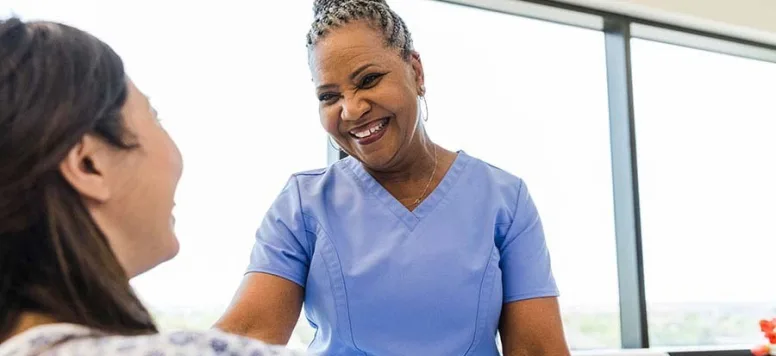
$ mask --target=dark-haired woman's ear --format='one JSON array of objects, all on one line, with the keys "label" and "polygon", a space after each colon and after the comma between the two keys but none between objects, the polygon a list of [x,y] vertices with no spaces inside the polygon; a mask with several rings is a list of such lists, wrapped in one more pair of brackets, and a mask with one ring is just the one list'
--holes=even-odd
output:
[{"label": "dark-haired woman's ear", "polygon": [[418,95],[423,96],[425,95],[425,81],[424,72],[419,52],[412,51],[410,55],[410,62],[414,75],[418,91]]},{"label": "dark-haired woman's ear", "polygon": [[111,148],[101,140],[91,135],[86,135],[74,146],[73,146],[59,165],[60,172],[64,178],[79,194],[88,199],[99,202],[106,202],[111,196],[111,191],[109,182],[105,174],[107,168],[110,161],[111,152]]}]

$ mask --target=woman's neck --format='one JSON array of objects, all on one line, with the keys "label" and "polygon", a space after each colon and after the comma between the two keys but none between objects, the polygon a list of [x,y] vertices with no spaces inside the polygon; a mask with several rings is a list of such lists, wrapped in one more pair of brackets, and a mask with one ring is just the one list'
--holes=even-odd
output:
[{"label": "woman's neck", "polygon": [[411,211],[419,205],[439,184],[458,155],[428,141],[426,145],[420,145],[404,153],[407,157],[406,163],[395,166],[391,171],[374,171],[367,169],[371,176],[398,201]]},{"label": "woman's neck", "polygon": [[0,339],[0,343],[4,342],[13,337],[20,334],[25,332],[31,329],[39,326],[57,323],[55,319],[43,314],[30,312],[26,312],[21,314],[18,321],[16,326],[11,332],[6,339]]},{"label": "woman's neck", "polygon": [[404,154],[405,158],[389,170],[376,171],[367,168],[367,171],[379,182],[384,185],[402,184],[427,179],[433,170],[435,164],[438,160],[439,156],[444,150],[426,138],[425,140],[421,140],[412,147],[408,147]]}]

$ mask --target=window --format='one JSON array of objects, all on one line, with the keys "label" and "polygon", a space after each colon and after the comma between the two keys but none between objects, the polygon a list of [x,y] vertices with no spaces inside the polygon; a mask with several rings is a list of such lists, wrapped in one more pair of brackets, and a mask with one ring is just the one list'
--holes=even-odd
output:
[{"label": "window", "polygon": [[[69,0],[65,5],[57,1],[35,0],[11,0],[11,11],[26,19],[40,18],[68,23],[88,31],[106,41],[124,58],[128,73],[157,108],[163,124],[177,142],[184,156],[185,168],[176,199],[177,232],[182,246],[177,258],[134,280],[133,284],[163,328],[209,328],[224,311],[240,282],[247,265],[255,231],[267,209],[293,172],[326,166],[326,135],[318,123],[317,104],[308,69],[305,36],[311,12],[309,1],[276,1],[269,5],[249,5],[241,1],[219,1],[216,10],[213,2],[188,2],[184,13],[176,3],[141,1],[122,3],[91,0]],[[310,337],[303,327],[291,340],[290,347],[305,348]],[[279,20],[277,13],[300,14]],[[257,15],[267,17],[256,22]]]},{"label": "window", "polygon": [[396,0],[390,3],[408,24],[425,67],[429,117],[427,125],[431,137],[448,149],[460,149],[525,179],[543,218],[555,274],[561,293],[560,299],[568,340],[574,349],[619,348],[620,339],[607,96],[604,39],[602,32],[583,29],[432,1]]},{"label": "window", "polygon": [[[292,172],[326,165],[326,137],[317,122],[317,107],[309,77],[304,37],[311,15],[310,3],[293,1],[273,3],[271,11],[250,10],[240,1],[219,2],[217,12],[208,4],[190,3],[184,17],[177,6],[144,0],[123,5],[92,0],[70,0],[66,6],[46,0],[12,0],[12,11],[26,18],[41,18],[69,23],[90,32],[108,42],[122,56],[135,83],[148,94],[185,157],[185,173],[178,190],[176,214],[181,251],[177,258],[132,282],[163,328],[208,328],[220,316],[240,282],[260,219]],[[544,219],[570,344],[576,349],[619,348],[619,332],[603,33],[431,1],[395,0],[389,3],[408,23],[425,64],[430,112],[429,130],[438,142],[451,149],[461,149],[526,179]],[[302,320],[289,346],[303,349],[312,337],[312,329]],[[274,22],[277,13],[299,14]]]},{"label": "window", "polygon": [[[259,222],[291,173],[324,166],[327,162],[327,139],[318,122],[317,105],[307,63],[305,36],[312,14],[309,1],[279,1],[270,6],[249,4],[238,0],[188,4],[184,15],[179,6],[148,0],[122,3],[93,0],[9,0],[0,14],[59,21],[84,29],[106,41],[124,58],[128,73],[151,100],[184,155],[185,172],[178,191],[176,215],[181,251],[178,257],[132,282],[163,328],[209,328],[224,311],[241,280]],[[556,276],[567,337],[573,349],[620,348],[620,332],[604,33],[430,0],[388,0],[408,24],[425,65],[430,136],[447,148],[460,149],[525,179],[542,215]],[[776,90],[776,64],[633,38],[632,64],[642,236],[651,346],[743,345],[745,349],[762,341],[755,321],[776,315],[776,287],[767,274],[769,251],[776,249],[772,220],[776,213],[776,170],[770,162],[776,149],[773,94]],[[288,346],[304,350],[314,332],[302,316]],[[626,27],[631,21],[627,17],[606,18]],[[700,42],[715,41],[695,33]],[[294,14],[282,20],[276,14]]]},{"label": "window", "polygon": [[776,314],[774,303],[776,288],[768,273],[770,252],[776,248],[773,220],[776,215],[776,169],[772,163],[776,149],[773,93],[776,89],[776,64],[642,40],[634,39],[632,43],[633,76],[646,287],[651,344],[656,346],[740,344],[749,346],[763,342],[756,323],[761,318],[769,318]]}]

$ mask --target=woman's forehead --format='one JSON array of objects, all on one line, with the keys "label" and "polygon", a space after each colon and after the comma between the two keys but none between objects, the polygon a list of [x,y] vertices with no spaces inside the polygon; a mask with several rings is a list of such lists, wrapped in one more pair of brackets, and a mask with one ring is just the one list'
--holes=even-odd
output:
[{"label": "woman's forehead", "polygon": [[354,27],[338,28],[320,41],[312,50],[311,57],[311,69],[314,75],[333,75],[338,76],[347,75],[365,65],[388,66],[395,65],[399,58],[399,51],[386,46],[384,38],[376,31],[370,27]]}]

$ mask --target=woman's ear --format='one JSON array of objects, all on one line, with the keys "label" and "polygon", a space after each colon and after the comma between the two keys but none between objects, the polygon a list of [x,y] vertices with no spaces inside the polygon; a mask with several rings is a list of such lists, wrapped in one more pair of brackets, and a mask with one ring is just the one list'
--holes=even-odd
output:
[{"label": "woman's ear", "polygon": [[426,91],[425,87],[425,83],[424,72],[422,63],[419,52],[412,51],[410,55],[410,63],[412,67],[416,83],[416,90],[418,91],[418,95],[424,96]]},{"label": "woman's ear", "polygon": [[110,148],[101,140],[91,135],[85,135],[76,145],[71,148],[64,159],[60,162],[59,167],[60,172],[66,181],[81,195],[88,199],[100,202],[104,202],[111,198],[111,191],[109,183],[106,178],[105,171],[108,167],[110,155]]}]

